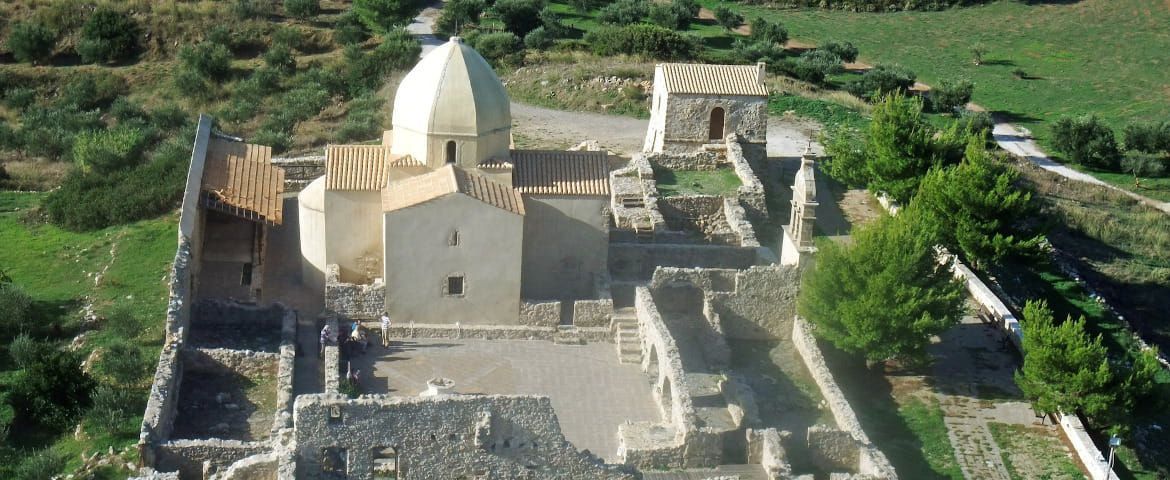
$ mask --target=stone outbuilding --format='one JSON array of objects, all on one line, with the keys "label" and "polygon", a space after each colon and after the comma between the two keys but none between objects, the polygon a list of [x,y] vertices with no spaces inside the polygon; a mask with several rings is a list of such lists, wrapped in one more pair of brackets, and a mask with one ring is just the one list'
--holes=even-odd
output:
[{"label": "stone outbuilding", "polygon": [[766,72],[765,64],[761,62],[753,66],[735,65],[680,64],[668,63],[656,65],[649,127],[643,149],[644,153],[686,153],[696,151],[708,144],[722,144],[728,134],[736,133],[741,142],[766,145],[768,91],[765,84]]}]

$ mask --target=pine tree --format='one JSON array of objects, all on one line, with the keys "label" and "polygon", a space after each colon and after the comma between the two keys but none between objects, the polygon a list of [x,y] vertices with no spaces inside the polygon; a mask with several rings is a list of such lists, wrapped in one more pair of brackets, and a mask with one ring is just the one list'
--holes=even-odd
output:
[{"label": "pine tree", "polygon": [[1103,417],[1113,405],[1116,398],[1114,387],[1114,376],[1107,359],[1107,353],[1099,337],[1093,339],[1084,331],[1085,321],[1083,317],[1077,320],[1069,319],[1059,324],[1054,323],[1052,311],[1044,301],[1028,301],[1023,312],[1023,340],[1024,366],[1016,375],[1016,382],[1037,411],[1046,414],[1061,412],[1071,413],[1079,411],[1090,417]]}]

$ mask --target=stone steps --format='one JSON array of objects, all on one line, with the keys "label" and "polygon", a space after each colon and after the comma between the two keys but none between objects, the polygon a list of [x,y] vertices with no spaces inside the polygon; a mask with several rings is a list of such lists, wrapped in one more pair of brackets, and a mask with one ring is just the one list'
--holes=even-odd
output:
[{"label": "stone steps", "polygon": [[568,345],[582,345],[584,342],[579,333],[576,326],[572,325],[558,325],[553,340],[555,344]]},{"label": "stone steps", "polygon": [[615,335],[615,343],[617,347],[620,362],[628,364],[640,363],[642,358],[641,343],[635,318],[631,315],[625,314],[626,315],[619,314],[614,316],[611,327]]}]

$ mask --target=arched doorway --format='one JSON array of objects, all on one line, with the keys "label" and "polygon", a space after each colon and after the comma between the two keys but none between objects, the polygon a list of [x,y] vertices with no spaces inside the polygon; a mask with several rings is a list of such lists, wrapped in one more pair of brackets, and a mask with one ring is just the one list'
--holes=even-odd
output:
[{"label": "arched doorway", "polygon": [[665,422],[670,423],[672,415],[672,389],[671,382],[669,377],[665,377],[663,380],[660,393],[660,398],[659,398],[663,414],[663,418]]},{"label": "arched doorway", "polygon": [[724,132],[725,126],[725,110],[721,107],[716,107],[711,112],[709,126],[709,140],[722,140],[725,136]]},{"label": "arched doorway", "polygon": [[452,141],[447,141],[445,148],[445,159],[446,163],[451,164],[456,163],[456,142]]}]

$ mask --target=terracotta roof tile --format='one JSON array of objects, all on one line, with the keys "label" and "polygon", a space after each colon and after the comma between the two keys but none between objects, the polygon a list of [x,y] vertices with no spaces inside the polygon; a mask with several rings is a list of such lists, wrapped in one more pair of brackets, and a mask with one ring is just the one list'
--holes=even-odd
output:
[{"label": "terracotta roof tile", "polygon": [[608,154],[602,151],[563,151],[513,150],[511,154],[515,167],[513,171],[513,186],[523,194],[608,196],[610,192]]},{"label": "terracotta roof tile", "polygon": [[525,214],[523,201],[518,191],[510,187],[452,165],[447,165],[434,171],[394,182],[387,186],[382,195],[382,210],[388,212],[420,204],[456,192],[465,194],[493,206],[521,215]]},{"label": "terracotta roof tile", "polygon": [[213,208],[254,220],[279,225],[282,221],[283,200],[281,196],[284,191],[284,170],[271,164],[271,147],[216,138],[212,138],[208,145],[201,187],[205,204]]},{"label": "terracotta roof tile", "polygon": [[410,156],[393,156],[390,152],[390,147],[382,145],[331,145],[326,148],[326,190],[348,190],[371,191],[381,190],[387,183],[389,176],[389,167],[421,166],[422,164]]},{"label": "terracotta roof tile", "polygon": [[768,95],[767,88],[759,79],[759,65],[720,65],[698,64],[677,64],[668,63],[660,65],[668,93],[764,96]]}]

